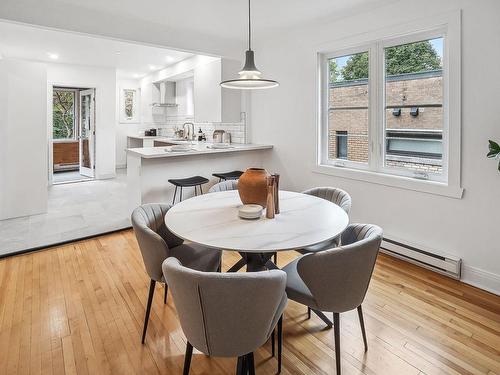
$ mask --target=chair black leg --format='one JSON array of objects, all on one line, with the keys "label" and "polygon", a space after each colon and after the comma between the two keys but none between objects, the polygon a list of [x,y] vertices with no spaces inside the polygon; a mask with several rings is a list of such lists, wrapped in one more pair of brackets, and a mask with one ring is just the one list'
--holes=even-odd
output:
[{"label": "chair black leg", "polygon": [[340,338],[340,318],[339,313],[334,313],[334,329],[335,347],[336,369],[336,373],[337,375],[341,375],[341,359]]},{"label": "chair black leg", "polygon": [[199,185],[200,193],[200,195],[203,195],[202,185]]},{"label": "chair black leg", "polygon": [[217,272],[221,273],[222,271],[222,257],[221,259],[218,266],[217,271]]},{"label": "chair black leg", "polygon": [[365,353],[368,349],[366,334],[364,321],[362,309],[361,305],[357,307],[358,315],[362,332],[363,339],[364,343],[365,351]]},{"label": "chair black leg", "polygon": [[194,195],[197,196],[198,195],[197,192],[197,186],[194,186]]},{"label": "chair black leg", "polygon": [[242,375],[242,357],[238,357],[237,361],[236,370],[236,375]]},{"label": "chair black leg", "polygon": [[182,200],[182,196],[183,188],[181,185],[180,190],[180,203]]},{"label": "chair black leg", "polygon": [[282,315],[279,320],[278,323],[278,333],[277,331],[278,339],[278,373],[282,372],[281,371],[282,363],[282,340],[283,336],[282,331],[283,319],[283,315]]},{"label": "chair black leg", "polygon": [[164,304],[168,303],[167,302],[168,286],[165,282],[164,287]]},{"label": "chair black leg", "polygon": [[275,252],[273,257],[274,261],[274,262],[277,266],[278,262],[278,259],[277,252]]},{"label": "chair black leg", "polygon": [[193,349],[193,346],[188,342],[187,341],[185,356],[184,366],[183,371],[183,375],[188,375],[190,371],[190,367]]},{"label": "chair black leg", "polygon": [[175,186],[174,197],[173,195],[172,205],[173,205],[175,204],[175,200],[177,192],[177,188],[179,187]]},{"label": "chair black leg", "polygon": [[246,361],[247,365],[247,370],[249,375],[255,375],[255,370],[254,357],[253,352],[246,355],[247,359]]},{"label": "chair black leg", "polygon": [[246,360],[246,355],[245,355],[238,357],[238,358],[236,370],[236,375],[247,375],[248,371]]},{"label": "chair black leg", "polygon": [[142,338],[142,344],[144,344],[148,325],[151,307],[152,302],[155,288],[156,281],[152,280],[151,280],[150,284],[148,300],[146,310],[146,312],[144,324]]},{"label": "chair black leg", "polygon": [[330,329],[333,325],[333,323],[325,316],[323,312],[320,311],[315,309],[311,309],[319,318],[325,322]]},{"label": "chair black leg", "polygon": [[271,337],[271,341],[272,357],[276,356],[275,355],[275,330],[273,330],[272,333]]},{"label": "chair black leg", "polygon": [[311,317],[311,309],[312,308],[308,307],[308,312],[307,310],[308,315],[308,319],[312,318]]}]

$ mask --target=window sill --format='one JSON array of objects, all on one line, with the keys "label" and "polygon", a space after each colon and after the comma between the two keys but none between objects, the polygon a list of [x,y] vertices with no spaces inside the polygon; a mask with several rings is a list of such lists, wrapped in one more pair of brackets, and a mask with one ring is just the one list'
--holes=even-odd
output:
[{"label": "window sill", "polygon": [[422,180],[406,177],[374,172],[372,171],[360,170],[344,167],[339,167],[321,164],[313,168],[313,172],[316,173],[330,175],[355,180],[387,186],[431,194],[444,196],[457,199],[461,199],[463,194],[464,189],[458,186],[451,186],[447,184],[434,181]]},{"label": "window sill", "polygon": [[52,139],[52,142],[55,143],[76,143],[79,141],[76,139],[70,138],[68,139]]}]

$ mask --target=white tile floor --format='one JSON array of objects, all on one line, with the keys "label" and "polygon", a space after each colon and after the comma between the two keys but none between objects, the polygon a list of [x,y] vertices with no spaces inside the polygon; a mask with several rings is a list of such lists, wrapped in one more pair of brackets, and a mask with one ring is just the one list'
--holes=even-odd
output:
[{"label": "white tile floor", "polygon": [[80,174],[79,171],[67,171],[65,172],[57,172],[53,174],[53,182],[56,184],[60,183],[64,183],[76,181],[92,180],[93,179],[88,177]]},{"label": "white tile floor", "polygon": [[53,185],[49,190],[48,213],[42,214],[0,221],[0,255],[53,244],[74,239],[120,229],[130,226],[129,214],[126,201],[126,169],[117,170],[117,178],[108,180],[96,180],[67,184]]}]

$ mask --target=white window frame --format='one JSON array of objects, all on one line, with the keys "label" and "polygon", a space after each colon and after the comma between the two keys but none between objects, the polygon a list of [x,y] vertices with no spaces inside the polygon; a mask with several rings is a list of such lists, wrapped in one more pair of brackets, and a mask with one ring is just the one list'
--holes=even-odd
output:
[{"label": "white window frame", "polygon": [[[461,59],[461,15],[459,11],[415,21],[413,24],[400,25],[327,44],[318,51],[318,74],[317,78],[318,96],[318,121],[316,161],[315,172],[395,187],[458,198],[462,198],[463,190],[460,185],[461,102],[461,69],[460,65]],[[441,175],[429,173],[425,177],[408,170],[384,166],[385,152],[385,67],[384,48],[397,45],[437,38],[443,36],[443,171]],[[369,77],[368,81],[369,99],[368,131],[369,155],[367,164],[341,160],[328,160],[328,59],[367,51],[369,54]]]}]

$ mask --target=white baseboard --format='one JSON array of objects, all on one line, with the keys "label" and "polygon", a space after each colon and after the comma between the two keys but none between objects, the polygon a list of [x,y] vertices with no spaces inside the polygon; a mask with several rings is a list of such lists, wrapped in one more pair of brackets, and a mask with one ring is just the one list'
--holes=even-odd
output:
[{"label": "white baseboard", "polygon": [[462,274],[461,281],[465,283],[479,288],[495,294],[500,296],[500,275],[495,274],[484,270],[462,264]]}]

